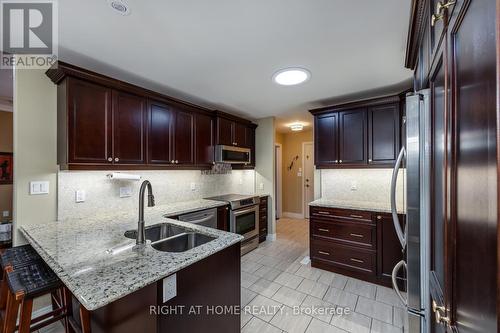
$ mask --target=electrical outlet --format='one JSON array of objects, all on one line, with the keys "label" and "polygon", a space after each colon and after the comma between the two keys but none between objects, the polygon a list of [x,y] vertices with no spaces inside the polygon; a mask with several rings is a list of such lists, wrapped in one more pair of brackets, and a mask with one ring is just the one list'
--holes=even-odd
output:
[{"label": "electrical outlet", "polygon": [[259,185],[259,189],[262,190],[264,190],[264,183],[260,183]]},{"label": "electrical outlet", "polygon": [[126,187],[120,187],[120,193],[119,191],[120,198],[132,197],[132,188],[128,186]]},{"label": "electrical outlet", "polygon": [[177,291],[176,274],[175,273],[163,279],[163,301],[164,303],[177,296]]},{"label": "electrical outlet", "polygon": [[357,182],[353,181],[351,183],[351,191],[357,191]]},{"label": "electrical outlet", "polygon": [[85,202],[86,198],[86,192],[83,190],[78,190],[76,191],[75,192],[75,202],[77,203],[81,203]]},{"label": "electrical outlet", "polygon": [[6,210],[4,211],[3,211],[2,215],[5,219],[5,217],[9,217],[10,215],[10,211]]},{"label": "electrical outlet", "polygon": [[239,178],[239,185],[243,185],[243,179],[241,178]]},{"label": "electrical outlet", "polygon": [[38,195],[49,194],[49,182],[47,181],[33,181],[31,182],[30,183],[30,195]]},{"label": "electrical outlet", "polygon": [[190,182],[190,187],[191,191],[195,191],[196,189],[196,183],[192,182],[191,184]]}]

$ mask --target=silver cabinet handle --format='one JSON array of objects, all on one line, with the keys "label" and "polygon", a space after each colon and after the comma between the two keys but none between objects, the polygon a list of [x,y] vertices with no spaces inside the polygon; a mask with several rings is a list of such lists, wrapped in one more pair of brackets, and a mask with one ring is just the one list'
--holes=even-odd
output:
[{"label": "silver cabinet handle", "polygon": [[382,218],[382,216],[378,215],[377,218],[377,220],[381,220]]},{"label": "silver cabinet handle", "polygon": [[108,157],[107,161],[108,160],[110,162],[114,161],[113,160],[113,158],[112,157]]},{"label": "silver cabinet handle", "polygon": [[351,214],[350,217],[355,218],[363,218],[363,216],[361,215]]},{"label": "silver cabinet handle", "polygon": [[407,304],[407,300],[408,299],[404,298],[397,285],[397,274],[401,268],[402,267],[404,266],[406,271],[406,261],[402,260],[396,264],[392,271],[391,277],[392,283],[393,288],[399,298],[406,308]]},{"label": "silver cabinet handle", "polygon": [[406,247],[406,237],[403,231],[399,222],[396,205],[396,190],[397,180],[402,161],[404,157],[405,153],[405,149],[403,146],[399,154],[393,170],[391,184],[391,212],[392,214],[394,227],[398,238],[400,242],[403,249]]},{"label": "silver cabinet handle", "polygon": [[178,160],[175,160],[175,163],[178,164],[179,163]]},{"label": "silver cabinet handle", "polygon": [[335,160],[335,163],[338,163],[338,160]]},{"label": "silver cabinet handle", "polygon": [[354,258],[350,258],[350,261],[358,263],[364,263],[364,261],[359,259]]},{"label": "silver cabinet handle", "polygon": [[115,162],[119,162],[119,158],[116,157],[114,160]]},{"label": "silver cabinet handle", "polygon": [[326,215],[330,215],[330,213],[326,211],[318,211],[318,214]]},{"label": "silver cabinet handle", "polygon": [[368,162],[372,162],[372,159],[369,159]]},{"label": "silver cabinet handle", "polygon": [[359,238],[364,238],[364,236],[360,234],[350,233],[350,237],[351,236]]},{"label": "silver cabinet handle", "polygon": [[319,228],[318,227],[318,231],[327,232],[329,232],[329,229]]},{"label": "silver cabinet handle", "polygon": [[340,160],[339,159],[339,163],[342,163],[344,161]]},{"label": "silver cabinet handle", "polygon": [[319,254],[328,255],[329,257],[330,253],[328,252],[322,251],[318,251]]},{"label": "silver cabinet handle", "polygon": [[175,160],[171,160],[171,164],[174,164],[175,162]]}]

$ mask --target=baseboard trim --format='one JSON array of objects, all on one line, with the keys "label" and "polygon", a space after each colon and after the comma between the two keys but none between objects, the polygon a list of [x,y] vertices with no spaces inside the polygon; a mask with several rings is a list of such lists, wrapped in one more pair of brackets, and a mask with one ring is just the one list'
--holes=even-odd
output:
[{"label": "baseboard trim", "polygon": [[303,219],[304,217],[304,215],[300,213],[284,212],[283,213],[283,217],[288,218],[299,219]]},{"label": "baseboard trim", "polygon": [[268,234],[266,238],[266,240],[271,241],[276,241],[276,233],[272,234]]}]

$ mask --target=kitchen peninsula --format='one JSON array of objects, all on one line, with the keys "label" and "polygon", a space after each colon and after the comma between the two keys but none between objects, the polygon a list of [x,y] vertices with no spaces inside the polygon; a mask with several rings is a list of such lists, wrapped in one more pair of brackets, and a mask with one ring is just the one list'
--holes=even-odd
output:
[{"label": "kitchen peninsula", "polygon": [[137,229],[137,214],[115,214],[26,226],[21,229],[24,236],[61,280],[74,296],[74,307],[77,301],[90,312],[92,332],[116,332],[133,331],[154,332],[165,331],[165,327],[173,331],[199,331],[198,324],[209,325],[219,332],[235,332],[239,330],[240,316],[234,313],[222,315],[200,312],[195,318],[205,320],[191,320],[189,313],[171,315],[154,310],[159,304],[170,307],[209,306],[221,305],[232,306],[240,305],[240,235],[166,218],[163,216],[174,213],[179,214],[202,209],[218,207],[224,203],[208,200],[196,200],[191,202],[156,206],[145,210],[146,236],[148,240],[148,230],[160,224],[210,240],[181,252],[164,252],[150,242],[141,250],[134,249],[135,239],[125,237]]}]

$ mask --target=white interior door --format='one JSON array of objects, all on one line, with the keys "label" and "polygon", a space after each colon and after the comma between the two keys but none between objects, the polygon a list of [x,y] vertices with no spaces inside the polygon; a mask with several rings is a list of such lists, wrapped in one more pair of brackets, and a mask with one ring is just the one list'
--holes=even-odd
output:
[{"label": "white interior door", "polygon": [[276,144],[275,149],[275,159],[276,163],[275,176],[276,179],[275,184],[275,199],[276,215],[276,219],[280,219],[282,215],[282,144]]},{"label": "white interior door", "polygon": [[304,188],[303,194],[304,204],[303,209],[305,218],[309,218],[309,213],[308,204],[314,200],[314,157],[313,142],[304,142],[303,145],[303,190]]}]

